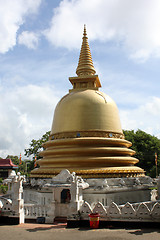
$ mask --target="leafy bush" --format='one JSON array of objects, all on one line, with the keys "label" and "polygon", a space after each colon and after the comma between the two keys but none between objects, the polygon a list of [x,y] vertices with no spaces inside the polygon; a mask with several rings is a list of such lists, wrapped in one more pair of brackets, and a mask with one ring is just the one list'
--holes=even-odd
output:
[{"label": "leafy bush", "polygon": [[8,186],[4,185],[0,185],[0,192],[1,194],[5,194],[7,192],[8,188]]}]

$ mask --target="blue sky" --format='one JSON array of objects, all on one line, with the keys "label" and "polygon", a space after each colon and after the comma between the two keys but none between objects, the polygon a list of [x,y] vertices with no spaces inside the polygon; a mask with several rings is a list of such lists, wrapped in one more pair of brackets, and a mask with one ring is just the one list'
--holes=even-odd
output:
[{"label": "blue sky", "polygon": [[0,0],[0,108],[1,112],[0,119],[0,156],[5,157],[9,154],[18,155],[24,152],[32,139],[39,139],[46,131],[50,130],[55,106],[61,97],[68,92],[71,87],[67,77],[75,76],[76,67],[77,67],[83,32],[83,25],[86,24],[90,47],[95,68],[102,84],[101,90],[114,99],[118,106],[123,129],[141,129],[160,138],[160,85],[159,81],[160,75],[160,0],[89,0],[27,0]]}]

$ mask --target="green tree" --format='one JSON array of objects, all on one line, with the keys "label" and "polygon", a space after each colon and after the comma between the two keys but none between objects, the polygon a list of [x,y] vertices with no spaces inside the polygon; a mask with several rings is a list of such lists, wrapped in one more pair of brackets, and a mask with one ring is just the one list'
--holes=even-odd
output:
[{"label": "green tree", "polygon": [[[39,155],[39,152],[43,150],[42,144],[47,141],[48,141],[50,133],[50,131],[46,132],[40,139],[36,140],[32,139],[31,144],[30,142],[30,147],[27,149],[25,149],[25,156],[29,157],[32,156],[32,161],[31,159],[30,164],[27,164],[27,172],[30,173],[30,171],[34,169],[34,167],[35,155],[37,158],[37,160],[41,158]],[[38,164],[37,167],[39,167]]]},{"label": "green tree", "polygon": [[8,189],[8,186],[6,185],[0,184],[0,194],[6,194]]},{"label": "green tree", "polygon": [[19,164],[19,157],[17,156],[9,155],[5,158],[10,158],[14,164],[18,166]]},{"label": "green tree", "polygon": [[[137,165],[145,170],[147,175],[149,175],[154,178],[156,173],[155,168],[155,152],[157,153],[158,157],[158,168],[160,168],[160,139],[145,132],[140,130],[134,131],[135,130],[127,131],[129,130],[124,130],[125,139],[133,143],[131,148],[136,151],[135,157],[139,159],[139,163]],[[28,172],[34,168],[34,156],[36,155],[38,160],[39,158],[40,160],[39,152],[43,150],[42,145],[44,142],[48,141],[50,133],[48,130],[39,140],[32,140],[28,149],[25,149],[25,155],[29,157],[33,155],[33,160],[28,168]]]},{"label": "green tree", "polygon": [[31,171],[34,169],[34,160],[26,160],[25,163],[25,175],[29,176]]},{"label": "green tree", "polygon": [[49,131],[45,133],[40,139],[36,140],[33,139],[30,144],[30,147],[27,149],[25,149],[25,155],[28,157],[32,155],[33,155],[33,159],[36,155],[38,160],[39,159],[42,157],[39,156],[39,152],[43,150],[42,144],[47,141],[48,141],[50,133],[50,131]]},{"label": "green tree", "polygon": [[21,165],[20,162],[19,157],[17,156],[9,155],[5,158],[10,158],[14,164],[18,166],[18,169],[16,169],[16,172],[20,172],[21,174],[25,174],[25,172],[26,166],[25,161],[21,161]]},{"label": "green tree", "polygon": [[150,175],[151,177],[155,177],[156,173],[155,168],[155,152],[157,153],[158,157],[158,168],[160,168],[160,139],[145,132],[141,130],[134,131],[134,130],[129,131],[125,130],[124,131],[125,139],[133,143],[131,148],[136,151],[135,157],[139,159],[139,163],[137,165],[145,170],[147,175]]},{"label": "green tree", "polygon": [[8,188],[8,186],[3,184],[3,180],[4,179],[0,178],[0,194],[5,194],[7,192]]}]

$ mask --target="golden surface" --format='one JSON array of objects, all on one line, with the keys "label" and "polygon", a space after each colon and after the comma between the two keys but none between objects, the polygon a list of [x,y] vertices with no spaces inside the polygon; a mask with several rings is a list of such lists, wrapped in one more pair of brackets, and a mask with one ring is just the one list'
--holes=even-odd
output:
[{"label": "golden surface", "polygon": [[44,149],[40,154],[43,158],[37,161],[41,168],[33,170],[31,176],[38,177],[38,176],[45,177],[48,172],[48,176],[54,176],[59,173],[63,169],[67,169],[76,172],[77,174],[86,178],[94,177],[98,178],[106,176],[110,177],[129,176],[140,176],[144,175],[144,171],[138,167],[134,166],[138,161],[138,159],[132,157],[135,153],[134,151],[128,148],[132,144],[124,139],[111,138],[97,137],[80,137],[76,138],[68,138],[64,139],[50,140],[43,144]]},{"label": "golden surface", "polygon": [[94,75],[96,72],[94,68],[91,55],[89,46],[88,41],[86,30],[86,28],[84,25],[84,31],[82,44],[79,60],[78,66],[76,70],[76,72],[78,76],[89,75]]},{"label": "golden surface", "polygon": [[110,132],[106,131],[100,131],[96,130],[98,131],[79,131],[77,134],[77,131],[67,132],[56,133],[53,135],[52,133],[50,136],[50,140],[56,139],[71,138],[75,138],[79,135],[81,137],[103,137],[108,138],[112,137],[113,138],[117,138],[124,139],[124,135],[122,133],[118,133],[109,131]]},{"label": "golden surface", "polygon": [[98,75],[93,75],[83,76],[83,75],[79,77],[69,77],[69,81],[70,81],[73,87],[74,88],[69,91],[70,92],[76,90],[80,90],[89,89],[98,90],[99,87],[101,87],[101,85]]},{"label": "golden surface", "polygon": [[89,89],[78,91],[72,92],[61,99],[57,106],[55,110],[53,122],[51,131],[51,135],[62,132],[70,132],[77,131],[75,132],[86,131],[105,131],[109,132],[122,133],[121,125],[118,111],[117,107],[114,101],[108,96],[101,92]]},{"label": "golden surface", "polygon": [[98,89],[101,85],[98,76],[94,75],[95,71],[92,60],[85,29],[84,28],[84,33],[81,51],[78,65],[76,73],[77,73],[78,77],[69,78],[70,82],[72,83],[73,89],[59,101],[55,110],[49,141],[43,144],[44,150],[39,155],[43,157],[38,162],[41,168],[35,169],[31,172],[31,177],[52,177],[58,174],[63,169],[67,169],[75,172],[79,175],[85,178],[119,177],[140,176],[144,176],[144,170],[133,165],[140,161],[132,156],[136,153],[132,150],[128,149],[132,144],[124,139],[124,137],[119,117],[118,109],[114,101],[107,95],[99,91]]},{"label": "golden surface", "polygon": [[[76,174],[83,177],[84,178],[108,178],[113,177],[111,178],[122,177],[139,177],[144,176],[144,173],[141,168],[135,167],[120,167],[104,168],[88,170],[80,170],[70,169],[71,172],[76,172]],[[48,178],[56,176],[60,171],[49,168],[43,168],[42,170],[34,169],[32,175],[31,173],[31,177],[44,178]]]}]

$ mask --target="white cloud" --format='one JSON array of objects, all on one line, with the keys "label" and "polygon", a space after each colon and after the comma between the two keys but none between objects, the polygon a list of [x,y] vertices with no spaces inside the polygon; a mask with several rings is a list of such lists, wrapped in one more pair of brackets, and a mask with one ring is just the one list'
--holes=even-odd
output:
[{"label": "white cloud", "polygon": [[42,0],[35,0],[37,1],[31,0],[26,0],[28,1],[22,0],[4,0],[6,1],[0,0],[0,49],[0,53],[4,53],[15,46],[16,44],[16,38],[17,32],[22,24],[24,23],[25,19],[25,17],[29,15],[30,14],[34,14],[37,12]]},{"label": "white cloud", "polygon": [[18,43],[26,46],[30,49],[36,49],[38,45],[39,39],[39,35],[33,32],[23,31],[18,37]]},{"label": "white cloud", "polygon": [[160,0],[136,0],[132,1],[124,0],[113,0],[115,1],[107,0],[75,0],[71,1],[67,0],[63,0],[58,7],[54,9],[54,14],[51,23],[50,28],[45,31],[45,35],[50,42],[56,46],[60,46],[70,48],[79,48],[81,38],[82,34],[80,30],[83,26],[83,24],[87,24],[87,28],[89,37],[89,40],[93,40],[108,41],[113,40],[121,44],[129,51],[130,57],[142,61],[144,61],[152,55],[157,56],[157,52],[160,48],[160,20],[159,16],[160,10]]},{"label": "white cloud", "polygon": [[149,53],[151,52],[145,49],[141,49],[139,50],[134,53],[130,55],[130,58],[134,60],[137,60],[142,63],[146,61],[150,56],[151,53]]},{"label": "white cloud", "polygon": [[122,124],[122,128],[125,129],[140,129],[156,136],[160,137],[160,98],[156,97],[153,97],[149,99],[148,100],[144,105],[140,105],[138,108],[134,109],[130,109],[120,110],[120,116]]},{"label": "white cloud", "polygon": [[22,153],[24,149],[28,147],[31,140],[34,139],[39,139],[46,131],[50,130],[51,126],[54,109],[58,99],[54,93],[54,89],[50,86],[39,86],[30,84],[26,86],[13,88],[11,93],[10,89],[7,93],[3,88],[0,95],[0,110],[2,114],[0,116],[0,126],[1,130],[0,139],[0,156],[5,157],[9,154],[17,155],[21,152]]}]

